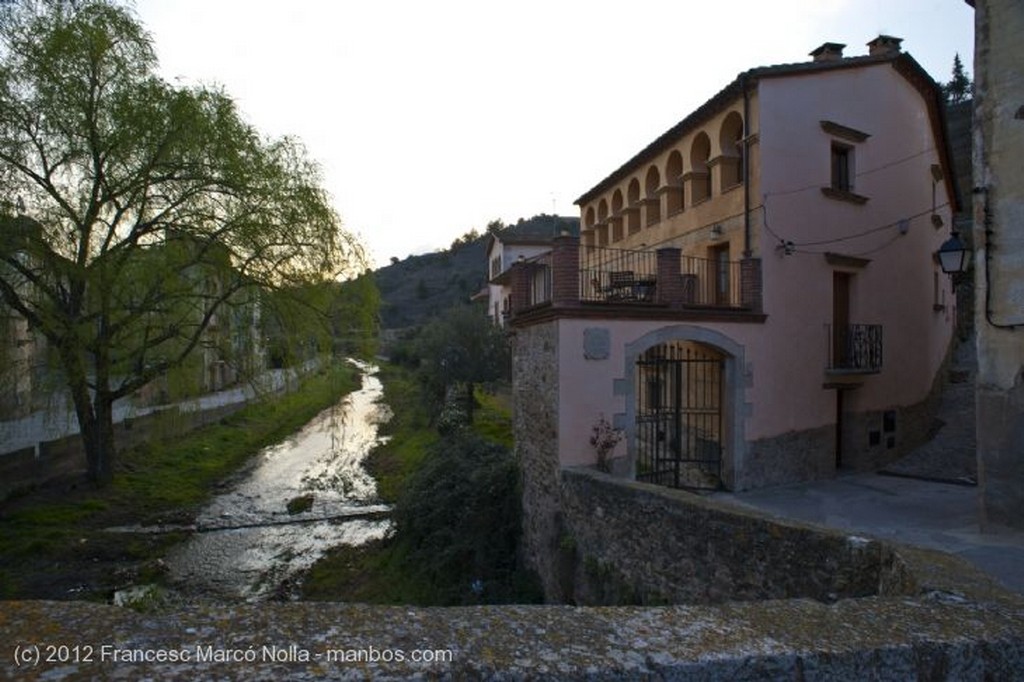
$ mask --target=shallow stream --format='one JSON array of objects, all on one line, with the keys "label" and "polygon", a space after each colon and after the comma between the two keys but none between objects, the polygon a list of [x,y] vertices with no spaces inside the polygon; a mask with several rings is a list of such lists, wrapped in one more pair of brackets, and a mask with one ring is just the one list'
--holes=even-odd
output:
[{"label": "shallow stream", "polygon": [[[390,417],[390,410],[381,402],[382,386],[376,375],[376,366],[355,362],[363,373],[362,387],[323,412],[283,442],[265,449],[198,515],[195,534],[167,556],[171,580],[186,593],[232,600],[258,601],[278,595],[294,576],[311,567],[331,546],[357,545],[385,536],[391,527],[386,515],[389,508],[376,502],[376,483],[363,467],[363,460],[381,439],[377,428]],[[310,508],[295,513],[294,501],[303,497]]]}]

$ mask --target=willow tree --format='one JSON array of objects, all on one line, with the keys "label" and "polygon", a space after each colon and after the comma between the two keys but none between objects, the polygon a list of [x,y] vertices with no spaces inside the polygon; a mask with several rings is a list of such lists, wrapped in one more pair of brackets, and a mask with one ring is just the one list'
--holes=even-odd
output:
[{"label": "willow tree", "polygon": [[318,281],[331,281],[347,268],[363,270],[360,247],[341,227],[322,187],[318,170],[295,139],[268,139],[243,120],[231,98],[218,88],[174,86],[159,77],[151,38],[131,11],[110,0],[17,0],[0,4],[0,301],[26,320],[33,332],[45,338],[74,404],[91,479],[103,484],[111,478],[114,464],[113,403],[180,366],[209,340],[211,328],[232,302],[255,299],[254,291],[302,291]]}]

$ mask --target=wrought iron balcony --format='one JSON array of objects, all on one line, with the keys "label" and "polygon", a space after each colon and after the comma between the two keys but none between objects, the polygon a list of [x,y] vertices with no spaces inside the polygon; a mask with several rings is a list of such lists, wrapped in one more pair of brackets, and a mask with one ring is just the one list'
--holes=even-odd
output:
[{"label": "wrought iron balcony", "polygon": [[580,301],[617,303],[628,302],[653,302],[657,277],[657,254],[653,251],[638,251],[588,246],[580,246]]},{"label": "wrought iron balcony", "polygon": [[852,324],[837,327],[826,325],[828,340],[828,363],[827,370],[831,372],[856,373],[876,373],[881,370],[883,362],[883,338],[881,325]]},{"label": "wrought iron balcony", "polygon": [[765,321],[762,313],[760,260],[752,257],[740,262],[728,261],[722,252],[711,260],[683,254],[679,247],[662,247],[655,250],[634,250],[614,249],[580,244],[577,238],[564,235],[555,239],[550,252],[530,258],[521,258],[510,268],[503,284],[511,285],[509,319],[513,323],[522,314],[531,315],[546,308],[567,310],[587,308],[589,314],[607,304],[610,316],[627,306],[635,309],[629,315],[639,314],[644,308],[652,314],[665,311],[686,315],[750,315],[749,321]]}]

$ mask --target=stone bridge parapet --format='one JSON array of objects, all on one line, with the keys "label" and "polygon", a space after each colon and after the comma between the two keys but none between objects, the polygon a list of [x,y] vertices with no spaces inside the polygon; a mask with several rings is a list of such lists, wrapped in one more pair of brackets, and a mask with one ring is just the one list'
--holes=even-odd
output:
[{"label": "stone bridge parapet", "polygon": [[202,605],[178,611],[146,614],[118,607],[82,602],[0,602],[0,677],[26,680],[145,679],[178,680],[432,679],[747,680],[805,679],[944,680],[1024,680],[1024,599],[1002,591],[961,560],[931,552],[907,549],[905,557],[919,578],[915,595],[840,600],[832,605],[809,599],[733,602],[712,606],[623,607],[515,606],[424,608],[312,603],[277,603],[228,606]]}]

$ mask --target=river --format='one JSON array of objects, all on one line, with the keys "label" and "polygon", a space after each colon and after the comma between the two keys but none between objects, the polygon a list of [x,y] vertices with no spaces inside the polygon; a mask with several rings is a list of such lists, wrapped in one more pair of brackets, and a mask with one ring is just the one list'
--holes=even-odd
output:
[{"label": "river", "polygon": [[[231,600],[259,601],[275,596],[295,576],[310,567],[334,545],[357,545],[383,537],[389,532],[388,507],[377,503],[375,481],[364,469],[363,460],[381,440],[378,427],[390,417],[390,410],[381,402],[383,390],[373,365],[353,361],[362,370],[362,387],[323,412],[286,440],[267,448],[227,484],[226,488],[197,517],[197,531],[189,540],[173,549],[166,559],[172,580],[185,594]],[[305,496],[312,496],[310,509],[290,514],[289,502]]]}]

